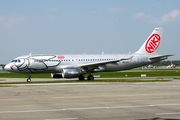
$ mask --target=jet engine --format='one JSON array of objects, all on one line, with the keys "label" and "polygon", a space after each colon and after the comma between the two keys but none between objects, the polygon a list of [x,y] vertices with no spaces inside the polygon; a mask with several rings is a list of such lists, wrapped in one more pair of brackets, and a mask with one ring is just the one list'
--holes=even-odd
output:
[{"label": "jet engine", "polygon": [[80,76],[81,74],[81,70],[77,68],[64,68],[62,71],[62,77],[65,78],[75,78]]},{"label": "jet engine", "polygon": [[62,78],[62,74],[60,73],[52,73],[51,76],[53,78]]}]

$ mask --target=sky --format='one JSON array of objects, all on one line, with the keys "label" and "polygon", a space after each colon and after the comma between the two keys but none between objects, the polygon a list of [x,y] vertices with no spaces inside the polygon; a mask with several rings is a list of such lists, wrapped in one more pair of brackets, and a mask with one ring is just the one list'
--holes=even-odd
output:
[{"label": "sky", "polygon": [[1,45],[0,50],[0,63],[6,64],[16,57],[31,54],[56,54],[60,55],[65,54],[100,54],[104,51],[104,54],[126,54],[136,52],[145,41],[150,34],[156,27],[160,27],[164,28],[159,54],[171,54],[176,55],[168,59],[173,60],[180,60],[180,0],[136,0],[132,1],[128,0],[0,0],[0,41]]}]

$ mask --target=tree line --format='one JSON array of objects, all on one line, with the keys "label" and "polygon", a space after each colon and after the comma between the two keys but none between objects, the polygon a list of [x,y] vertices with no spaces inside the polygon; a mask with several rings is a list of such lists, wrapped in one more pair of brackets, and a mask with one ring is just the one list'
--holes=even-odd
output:
[{"label": "tree line", "polygon": [[161,61],[157,63],[151,64],[154,66],[167,66],[173,64],[176,66],[180,66],[180,60],[168,60],[164,61]]}]

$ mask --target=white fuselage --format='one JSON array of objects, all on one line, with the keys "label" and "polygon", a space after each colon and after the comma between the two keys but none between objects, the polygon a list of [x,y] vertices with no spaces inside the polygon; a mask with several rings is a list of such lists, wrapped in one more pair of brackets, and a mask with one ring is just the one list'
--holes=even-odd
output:
[{"label": "white fuselage", "polygon": [[[144,55],[140,55],[132,54],[124,55],[114,54],[110,55],[106,54],[92,55],[88,55],[84,54],[80,55],[76,55],[72,54],[73,55],[39,55],[25,56],[19,57],[17,58],[7,65],[6,64],[6,69],[7,67],[11,70],[9,71],[24,73],[61,73],[63,68],[71,68],[78,67],[78,65],[88,64],[99,63],[107,62],[106,64],[99,64],[98,66],[94,65],[91,66],[86,69],[86,67],[83,67],[86,71],[85,73],[89,71],[93,72],[112,71],[119,71],[123,70],[130,69],[144,65],[145,65],[156,62],[158,61],[151,61],[147,58],[150,56]],[[112,61],[121,59],[122,58],[130,58],[126,60],[122,60],[118,62],[114,62],[108,63],[109,62],[107,61]]]}]

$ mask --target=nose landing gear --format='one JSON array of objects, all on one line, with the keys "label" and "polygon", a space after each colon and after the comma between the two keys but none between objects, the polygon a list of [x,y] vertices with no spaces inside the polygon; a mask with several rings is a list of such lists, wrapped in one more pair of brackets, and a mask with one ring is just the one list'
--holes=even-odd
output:
[{"label": "nose landing gear", "polygon": [[31,82],[31,74],[28,74],[27,82]]}]

